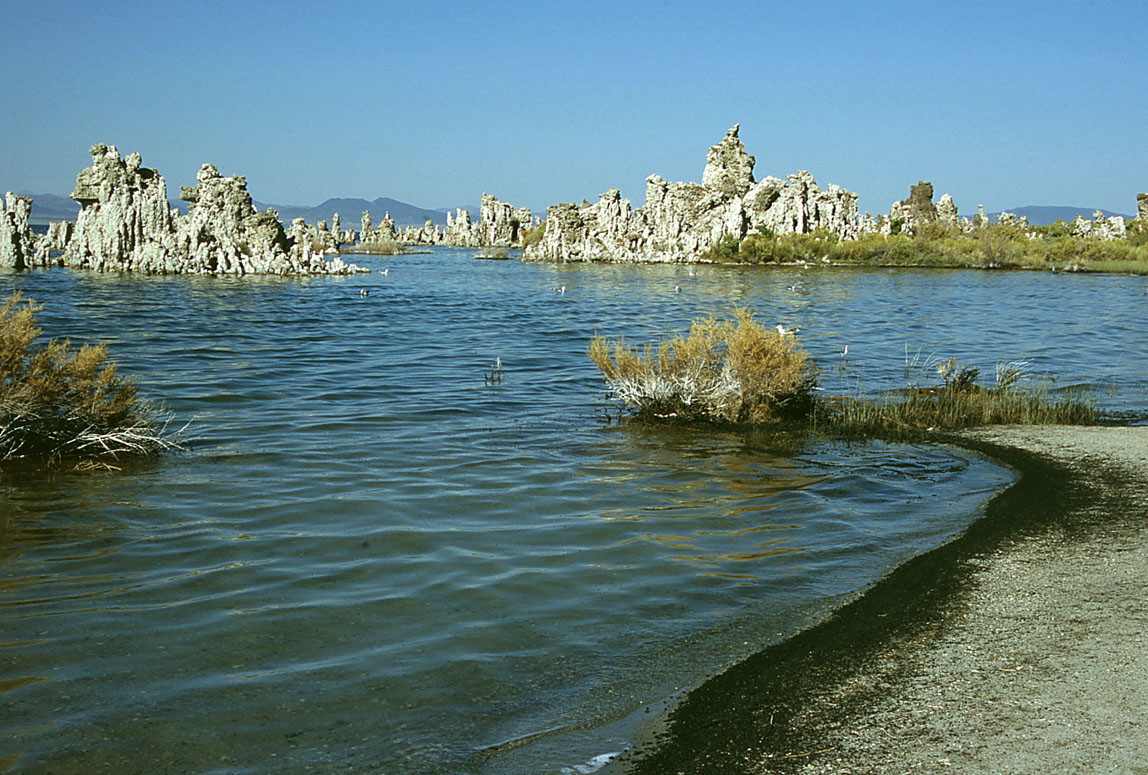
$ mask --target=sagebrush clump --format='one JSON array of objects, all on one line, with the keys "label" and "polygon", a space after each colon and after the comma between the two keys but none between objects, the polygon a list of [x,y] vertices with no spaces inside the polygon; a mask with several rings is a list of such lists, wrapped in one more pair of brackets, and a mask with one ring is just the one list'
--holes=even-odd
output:
[{"label": "sagebrush clump", "polygon": [[596,334],[590,345],[589,355],[601,370],[617,398],[629,406],[639,418],[759,424],[809,414],[818,371],[793,334],[763,327],[748,309],[735,309],[735,321],[719,321],[713,318],[695,320],[688,333],[663,340],[656,350],[648,345],[643,352],[635,352],[622,337],[613,343]]},{"label": "sagebrush clump", "polygon": [[53,463],[65,461],[110,466],[112,461],[126,457],[150,456],[180,446],[174,437],[166,437],[166,421],[156,409],[138,397],[136,385],[118,374],[115,364],[107,360],[106,347],[85,345],[74,350],[68,342],[55,339],[36,345],[42,330],[35,325],[35,313],[40,309],[15,293],[0,309],[0,464],[21,461]]}]

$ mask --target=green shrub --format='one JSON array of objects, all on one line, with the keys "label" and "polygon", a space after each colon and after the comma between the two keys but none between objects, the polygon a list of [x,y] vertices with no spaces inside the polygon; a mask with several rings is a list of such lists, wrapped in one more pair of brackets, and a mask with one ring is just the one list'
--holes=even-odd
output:
[{"label": "green shrub", "polygon": [[531,246],[541,241],[545,233],[546,225],[544,221],[533,229],[524,229],[520,231],[521,248],[524,250]]},{"label": "green shrub", "polygon": [[0,464],[20,460],[50,463],[66,460],[108,466],[108,461],[131,456],[148,456],[180,446],[174,439],[163,438],[167,426],[156,410],[138,398],[136,385],[118,374],[114,363],[109,362],[103,345],[72,349],[67,341],[51,340],[38,347],[35,343],[42,332],[33,319],[39,307],[26,303],[18,292],[0,308]]},{"label": "green shrub", "polygon": [[738,257],[741,261],[758,264],[775,262],[779,260],[778,240],[775,234],[770,230],[747,235],[738,248]]},{"label": "green shrub", "polygon": [[725,234],[707,250],[700,255],[700,260],[724,263],[735,262],[739,260],[739,253],[740,241],[738,236],[733,234]]},{"label": "green shrub", "polygon": [[795,335],[761,327],[748,309],[738,308],[733,321],[718,321],[712,318],[694,320],[689,333],[663,340],[657,349],[647,346],[643,353],[636,353],[623,338],[611,343],[597,334],[590,344],[589,355],[602,372],[617,398],[629,406],[641,419],[760,424],[808,414],[812,408],[812,398],[818,374],[807,354],[797,346]]}]

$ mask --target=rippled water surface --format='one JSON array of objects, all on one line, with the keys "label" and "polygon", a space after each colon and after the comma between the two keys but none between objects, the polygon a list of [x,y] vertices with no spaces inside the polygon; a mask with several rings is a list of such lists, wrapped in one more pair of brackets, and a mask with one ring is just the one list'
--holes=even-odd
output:
[{"label": "rippled water surface", "polygon": [[[117,473],[3,476],[0,488],[0,772],[385,772],[562,773],[628,745],[642,711],[812,620],[912,555],[960,531],[1012,476],[998,466],[960,450],[915,445],[812,442],[757,433],[637,428],[609,422],[603,384],[584,352],[594,331],[644,342],[701,316],[749,303],[767,323],[797,324],[831,391],[876,391],[903,385],[906,360],[956,356],[991,370],[995,360],[1029,359],[1035,372],[1056,372],[1059,386],[1091,385],[1107,408],[1148,409],[1144,279],[1016,273],[696,268],[665,266],[559,266],[473,260],[471,251],[442,250],[426,255],[361,260],[389,275],[291,280],[121,277],[63,271],[0,275],[0,291],[19,289],[45,306],[38,320],[51,336],[107,342],[112,356],[193,433],[192,451]],[[483,379],[497,357],[504,366],[502,385]]]}]

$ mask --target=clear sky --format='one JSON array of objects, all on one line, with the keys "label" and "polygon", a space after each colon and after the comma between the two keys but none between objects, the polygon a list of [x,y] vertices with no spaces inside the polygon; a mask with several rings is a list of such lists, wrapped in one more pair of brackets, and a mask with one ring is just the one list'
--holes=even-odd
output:
[{"label": "clear sky", "polygon": [[700,180],[707,149],[738,121],[759,178],[809,169],[823,188],[832,182],[859,193],[863,211],[884,212],[920,178],[953,195],[962,212],[1040,204],[1087,206],[1134,213],[1136,193],[1148,190],[1148,4],[1142,0],[1091,2],[720,2],[597,2],[291,2],[108,0],[0,0],[0,189],[68,194],[95,141],[142,153],[145,166],[159,168],[174,199],[206,161],[228,174],[246,175],[251,193],[263,202],[312,205],[334,196],[398,199],[427,208],[474,204],[485,191],[521,207],[590,199],[615,186],[638,207],[651,172],[672,180]]}]

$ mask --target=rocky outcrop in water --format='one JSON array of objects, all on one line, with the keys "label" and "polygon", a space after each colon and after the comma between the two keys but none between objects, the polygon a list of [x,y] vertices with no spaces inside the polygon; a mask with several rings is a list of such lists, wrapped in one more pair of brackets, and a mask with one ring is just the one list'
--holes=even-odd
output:
[{"label": "rocky outcrop in water", "polygon": [[156,170],[142,167],[138,152],[122,160],[116,148],[99,143],[91,148],[93,165],[79,173],[72,197],[81,204],[81,211],[62,259],[65,265],[79,268],[160,273],[281,274],[345,274],[361,270],[336,259],[327,262],[306,240],[289,240],[275,210],[256,211],[243,176],[223,177],[214,165],[205,164],[197,174],[198,185],[181,189],[181,198],[192,204],[185,218],[168,208],[165,180]]},{"label": "rocky outcrop in water", "polygon": [[857,195],[833,185],[823,192],[810,173],[803,171],[788,176],[786,181],[770,176],[758,183],[753,177],[754,157],[748,154],[739,137],[739,126],[734,125],[708,153],[701,183],[668,182],[656,174],[648,177],[645,205],[636,211],[616,188],[605,193],[594,203],[555,205],[547,209],[546,230],[541,240],[527,249],[526,258],[540,260],[691,261],[729,234],[740,239],[755,232],[806,233],[824,228],[843,238],[855,238],[858,232]]},{"label": "rocky outcrop in water", "polygon": [[68,266],[98,270],[157,271],[176,271],[177,259],[173,252],[175,229],[174,217],[167,200],[166,183],[156,170],[142,167],[140,154],[134,153],[122,160],[115,147],[99,143],[91,147],[92,166],[79,172],[72,196],[81,206],[73,236],[64,255],[64,263]]},{"label": "rocky outcrop in water", "polygon": [[478,224],[472,222],[470,213],[468,209],[458,208],[454,215],[447,213],[447,225],[444,237],[445,244],[454,247],[481,247],[481,231]]},{"label": "rocky outcrop in water", "polygon": [[387,211],[377,228],[372,226],[372,219],[369,211],[363,211],[361,232],[358,236],[360,244],[367,245],[383,245],[397,242],[398,237],[395,222]]},{"label": "rocky outcrop in water", "polygon": [[481,200],[480,245],[487,247],[517,247],[520,242],[521,232],[533,227],[531,211],[525,207],[516,209],[508,203],[499,201],[495,196],[484,193]]},{"label": "rocky outcrop in water", "polygon": [[411,226],[404,229],[398,234],[397,241],[403,245],[420,246],[430,246],[444,244],[445,236],[442,230],[431,220],[427,219],[422,227]]},{"label": "rocky outcrop in water", "polygon": [[0,200],[0,267],[9,267],[22,270],[36,263],[36,249],[38,240],[31,230],[29,223],[32,199],[8,192],[5,198]]},{"label": "rocky outcrop in water", "polygon": [[447,226],[443,241],[446,245],[458,247],[518,247],[523,231],[536,227],[536,222],[529,208],[516,208],[492,195],[483,193],[479,223],[472,222],[469,210],[459,208],[454,215],[447,213]]}]

